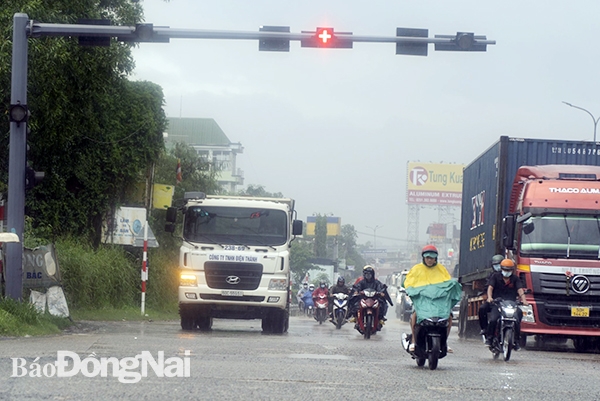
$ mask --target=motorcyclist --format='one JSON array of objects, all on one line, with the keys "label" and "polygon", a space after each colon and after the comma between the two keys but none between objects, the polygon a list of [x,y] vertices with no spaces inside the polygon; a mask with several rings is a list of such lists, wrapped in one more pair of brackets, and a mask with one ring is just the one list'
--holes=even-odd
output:
[{"label": "motorcyclist", "polygon": [[[487,332],[487,328],[488,324],[487,316],[490,310],[491,305],[488,299],[481,304],[478,312],[480,328],[481,329],[480,334],[484,336]],[[487,297],[487,288],[489,284],[491,277],[495,274],[500,274],[501,268],[501,263],[504,259],[504,255],[497,254],[492,257],[491,262],[492,271],[486,280],[485,293]]]},{"label": "motorcyclist", "polygon": [[379,315],[379,321],[386,321],[385,315],[386,315],[388,307],[387,302],[391,300],[387,292],[387,288],[385,285],[375,278],[374,268],[370,265],[366,265],[363,269],[363,280],[358,281],[352,288],[352,298],[350,304],[350,309],[349,314],[354,318],[351,320],[355,321],[357,315],[360,298],[358,296],[360,292],[366,289],[373,289],[380,293],[384,299],[384,301],[380,302]]},{"label": "motorcyclist", "polygon": [[305,292],[308,291],[308,283],[306,282],[304,282],[298,292],[297,295],[298,304],[301,311],[304,311],[305,309],[304,305],[302,305],[303,301],[302,302],[302,298]]},{"label": "motorcyclist", "polygon": [[310,284],[307,291],[302,295],[302,300],[304,303],[305,312],[309,307],[314,307],[313,297],[314,285]]},{"label": "motorcyclist", "polygon": [[[501,274],[496,274],[492,275],[488,284],[487,295],[490,302],[495,299],[500,298],[506,300],[515,300],[520,299],[523,305],[529,305],[525,297],[524,286],[522,281],[518,276],[514,274],[515,268],[515,263],[510,259],[504,259],[501,263]],[[488,315],[488,321],[486,345],[491,345],[492,336],[496,329],[496,325],[500,315],[500,311],[496,308],[492,307]],[[520,340],[520,323],[523,315],[521,309],[517,307],[517,321],[515,326],[514,347],[513,349],[520,350],[519,338]]]},{"label": "motorcyclist", "polygon": [[313,301],[320,297],[321,295],[325,295],[328,300],[329,298],[329,291],[326,282],[322,280],[319,284],[319,287],[315,289],[313,293],[312,294]]},{"label": "motorcyclist", "polygon": [[[330,297],[332,297],[334,294],[341,293],[348,295],[350,294],[350,290],[345,284],[345,279],[343,276],[339,276],[337,280],[336,285],[332,286],[329,290]],[[332,314],[333,308],[333,304],[332,300],[330,300],[329,307],[329,312],[330,318],[333,318]]]},{"label": "motorcyclist", "polygon": [[[438,249],[433,245],[427,245],[421,250],[422,262],[412,267],[406,277],[402,286],[407,289],[410,287],[420,287],[426,285],[433,285],[445,282],[452,279],[450,275],[445,267],[437,261],[438,255]],[[409,346],[409,352],[413,352],[415,347],[415,327],[417,319],[417,313],[416,306],[414,303],[415,310],[411,316],[410,323],[412,336],[411,337],[411,342]],[[452,314],[449,312],[448,323],[448,338],[452,325]],[[453,351],[448,345],[447,352],[452,353]]]}]

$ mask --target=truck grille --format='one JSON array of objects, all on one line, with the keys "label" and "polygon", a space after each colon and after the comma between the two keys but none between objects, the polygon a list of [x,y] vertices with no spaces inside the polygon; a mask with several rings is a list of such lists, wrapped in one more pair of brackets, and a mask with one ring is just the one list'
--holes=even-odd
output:
[{"label": "truck grille", "polygon": [[265,298],[264,296],[225,296],[217,294],[202,294],[201,292],[200,297],[204,300],[211,300],[228,301],[259,302],[263,302]]},{"label": "truck grille", "polygon": [[231,290],[254,290],[258,288],[261,280],[263,268],[261,264],[249,263],[234,263],[212,262],[206,262],[204,266],[206,281],[209,288]]},{"label": "truck grille", "polygon": [[[579,327],[600,327],[600,276],[594,276],[590,275],[586,276],[590,282],[590,289],[583,294],[578,294],[574,292],[572,288],[569,288],[569,296],[566,295],[567,280],[563,274],[536,273],[532,274],[534,293],[534,298],[538,307],[539,320],[543,323],[552,326]],[[571,316],[571,306],[577,306],[590,307],[590,317],[575,317]]]},{"label": "truck grille", "polygon": [[[566,295],[566,291],[567,283],[565,275],[561,274],[539,273],[533,273],[532,275],[535,293],[542,293],[546,295]],[[570,287],[569,291],[570,297],[573,296],[585,298],[590,297],[600,297],[600,276],[588,275],[584,275],[590,281],[590,287],[588,291],[581,295],[577,294]]]}]

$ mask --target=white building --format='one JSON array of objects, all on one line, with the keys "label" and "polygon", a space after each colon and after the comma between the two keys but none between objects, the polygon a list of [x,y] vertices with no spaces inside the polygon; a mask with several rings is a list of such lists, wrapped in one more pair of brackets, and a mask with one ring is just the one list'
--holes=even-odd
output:
[{"label": "white building", "polygon": [[183,142],[191,146],[201,158],[211,163],[218,172],[218,183],[223,190],[232,193],[237,193],[238,187],[244,185],[243,171],[237,167],[236,158],[238,153],[243,153],[243,147],[240,142],[232,143],[213,118],[179,118],[169,117],[168,124],[166,141],[167,147],[179,142]]}]

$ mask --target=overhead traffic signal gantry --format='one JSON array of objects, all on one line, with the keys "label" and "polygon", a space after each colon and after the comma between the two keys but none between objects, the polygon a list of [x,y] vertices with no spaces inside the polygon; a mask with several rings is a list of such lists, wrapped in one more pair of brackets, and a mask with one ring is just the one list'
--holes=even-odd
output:
[{"label": "overhead traffic signal gantry", "polygon": [[[26,169],[26,155],[25,148],[28,113],[27,98],[28,39],[51,36],[56,37],[77,37],[81,45],[94,46],[111,45],[116,41],[140,43],[145,42],[156,42],[167,43],[172,39],[201,39],[258,40],[260,51],[289,51],[289,41],[300,41],[302,47],[337,48],[352,48],[355,42],[386,43],[396,43],[396,54],[419,55],[427,55],[427,44],[435,43],[435,50],[474,51],[486,51],[488,45],[495,45],[495,41],[471,33],[459,32],[455,35],[437,35],[429,39],[427,30],[404,28],[398,28],[395,36],[361,36],[346,32],[337,32],[331,27],[321,27],[311,32],[291,33],[289,27],[263,27],[257,32],[224,31],[193,29],[178,29],[146,23],[128,26],[111,26],[110,22],[91,20],[80,20],[78,24],[65,24],[43,23],[30,19],[26,13],[15,13],[13,17],[11,96],[9,113],[10,121],[8,213],[7,225],[18,237],[22,238],[24,227],[25,186],[30,186],[42,177],[32,169]],[[6,290],[7,296],[14,299],[22,299],[22,276],[21,272],[23,249],[19,244],[7,244],[6,256],[8,276]]]}]

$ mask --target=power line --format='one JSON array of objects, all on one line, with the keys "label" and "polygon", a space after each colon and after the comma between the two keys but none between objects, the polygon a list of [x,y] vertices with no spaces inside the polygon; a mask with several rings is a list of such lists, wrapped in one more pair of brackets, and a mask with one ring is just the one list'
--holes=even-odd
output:
[{"label": "power line", "polygon": [[[378,235],[377,237],[379,238],[397,241],[402,242],[412,242],[406,239],[403,239],[388,237]],[[358,234],[360,234],[369,236],[373,236],[373,234],[371,233],[367,233],[358,231],[354,231]]]}]

